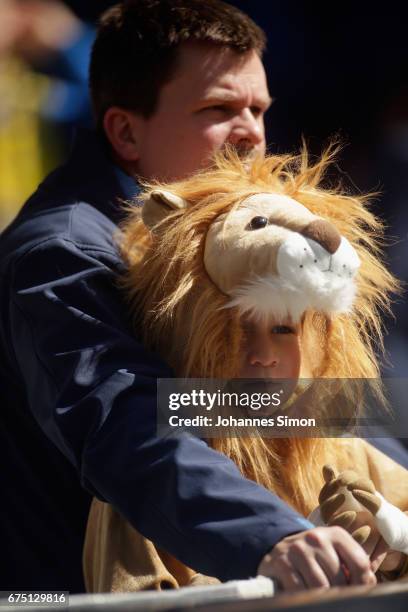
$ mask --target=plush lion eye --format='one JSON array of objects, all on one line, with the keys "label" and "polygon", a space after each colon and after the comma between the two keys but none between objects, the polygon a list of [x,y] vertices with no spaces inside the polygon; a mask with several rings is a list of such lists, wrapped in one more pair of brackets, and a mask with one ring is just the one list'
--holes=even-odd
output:
[{"label": "plush lion eye", "polygon": [[250,230],[254,230],[261,229],[267,226],[268,224],[268,219],[265,217],[261,216],[257,216],[251,219],[248,227]]}]

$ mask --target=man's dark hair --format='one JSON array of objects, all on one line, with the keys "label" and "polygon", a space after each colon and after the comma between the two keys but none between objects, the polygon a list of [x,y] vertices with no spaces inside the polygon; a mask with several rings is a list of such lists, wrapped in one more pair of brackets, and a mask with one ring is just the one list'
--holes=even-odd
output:
[{"label": "man's dark hair", "polygon": [[265,48],[265,34],[248,16],[238,9],[220,0],[127,0],[113,7],[102,15],[97,36],[92,51],[90,70],[90,90],[97,123],[100,128],[106,111],[110,106],[117,106],[138,112],[147,118],[155,112],[161,87],[170,80],[176,67],[178,46],[185,41],[207,42],[228,47],[241,54],[254,49],[260,56]]}]

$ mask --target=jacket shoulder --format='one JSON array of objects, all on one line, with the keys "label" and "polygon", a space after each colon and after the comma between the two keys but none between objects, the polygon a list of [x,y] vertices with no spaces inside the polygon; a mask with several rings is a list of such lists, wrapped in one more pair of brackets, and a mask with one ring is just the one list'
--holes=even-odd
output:
[{"label": "jacket shoulder", "polygon": [[6,229],[0,238],[0,259],[3,263],[2,267],[6,266],[12,262],[16,262],[38,248],[45,249],[47,244],[68,243],[83,251],[105,253],[115,260],[120,260],[117,244],[118,227],[105,215],[94,206],[85,202],[75,202],[55,207],[51,205],[37,213],[19,218]]}]

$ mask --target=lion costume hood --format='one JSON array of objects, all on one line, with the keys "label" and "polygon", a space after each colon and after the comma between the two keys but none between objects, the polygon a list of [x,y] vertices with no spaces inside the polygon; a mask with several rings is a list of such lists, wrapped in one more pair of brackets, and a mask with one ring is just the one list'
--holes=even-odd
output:
[{"label": "lion costume hood", "polygon": [[143,341],[163,356],[179,376],[225,378],[236,377],[242,341],[240,318],[245,311],[255,316],[291,317],[295,321],[304,316],[304,329],[307,339],[303,347],[314,377],[376,378],[379,373],[375,351],[382,346],[380,313],[389,308],[389,293],[397,289],[397,283],[382,264],[380,257],[381,223],[368,209],[366,196],[354,197],[318,186],[334,152],[329,151],[313,166],[304,150],[300,156],[273,156],[253,161],[249,167],[234,154],[217,158],[215,167],[185,180],[168,185],[153,185],[141,195],[142,209],[133,206],[123,228],[122,251],[128,265],[128,272],[123,282],[137,330],[142,330]]},{"label": "lion costume hood", "polygon": [[[332,223],[314,214],[304,206],[290,197],[273,193],[259,193],[245,198],[239,205],[229,212],[219,215],[211,225],[205,238],[204,255],[204,267],[209,277],[220,291],[232,299],[224,307],[237,307],[241,313],[266,318],[272,315],[278,320],[289,317],[297,323],[305,311],[311,309],[328,314],[347,312],[351,309],[355,293],[354,278],[360,264],[359,257],[347,238],[343,237]],[[181,211],[188,208],[188,202],[168,191],[153,189],[144,203],[142,213],[143,222],[152,229],[157,222],[173,211]]]}]

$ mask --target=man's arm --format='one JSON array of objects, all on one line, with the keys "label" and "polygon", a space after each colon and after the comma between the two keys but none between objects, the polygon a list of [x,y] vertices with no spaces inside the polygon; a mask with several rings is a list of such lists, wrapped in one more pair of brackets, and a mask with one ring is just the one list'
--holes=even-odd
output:
[{"label": "man's arm", "polygon": [[308,527],[308,523],[276,497],[251,481],[244,479],[232,462],[199,440],[188,436],[177,439],[156,438],[156,377],[169,375],[168,369],[133,339],[125,323],[126,317],[121,298],[115,286],[115,270],[119,263],[113,251],[64,238],[50,238],[38,243],[15,262],[10,295],[10,319],[14,356],[30,402],[30,407],[41,428],[77,468],[84,486],[116,507],[141,533],[197,570],[224,579],[253,576],[263,555],[285,536]]}]

